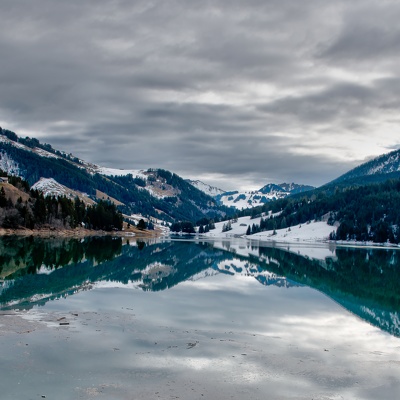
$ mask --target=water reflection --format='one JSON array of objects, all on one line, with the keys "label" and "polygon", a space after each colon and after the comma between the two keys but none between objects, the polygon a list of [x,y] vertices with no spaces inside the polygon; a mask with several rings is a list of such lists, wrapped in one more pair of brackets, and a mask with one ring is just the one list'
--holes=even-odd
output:
[{"label": "water reflection", "polygon": [[123,285],[140,288],[146,291],[162,291],[189,280],[199,280],[218,274],[233,276],[241,275],[255,278],[261,285],[285,288],[306,285],[323,292],[347,309],[367,321],[396,336],[400,336],[400,294],[397,288],[400,276],[400,263],[399,252],[395,250],[352,248],[300,247],[279,248],[241,241],[182,241],[125,242],[120,238],[109,237],[61,240],[45,240],[38,238],[17,238],[5,237],[0,239],[0,308],[29,308],[36,304],[42,305],[53,299],[89,289],[96,285],[108,286]]}]

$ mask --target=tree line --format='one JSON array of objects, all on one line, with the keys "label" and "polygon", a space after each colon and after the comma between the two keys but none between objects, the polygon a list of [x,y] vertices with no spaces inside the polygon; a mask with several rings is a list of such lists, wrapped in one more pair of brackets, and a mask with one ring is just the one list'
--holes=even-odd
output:
[{"label": "tree line", "polygon": [[86,206],[84,202],[77,197],[73,200],[63,196],[44,196],[42,192],[30,189],[28,182],[25,181],[18,177],[13,176],[8,178],[9,183],[29,196],[24,201],[21,195],[14,203],[10,196],[7,195],[3,185],[0,190],[0,226],[11,229],[26,228],[31,229],[40,228],[46,226],[57,228],[75,228],[79,226],[83,226],[89,229],[101,229],[106,231],[117,230],[122,230],[123,220],[122,214],[112,202],[100,200],[97,204]]},{"label": "tree line", "polygon": [[389,242],[399,244],[400,240],[400,179],[388,180],[384,183],[372,184],[366,186],[337,189],[332,193],[324,191],[315,192],[307,195],[289,197],[279,200],[248,210],[238,212],[238,216],[249,215],[255,218],[265,213],[270,214],[266,217],[261,219],[260,224],[254,224],[246,233],[251,234],[262,231],[282,229],[316,220],[326,219],[329,225],[338,225],[337,230],[332,228],[331,240],[345,240],[368,241],[379,243]]},{"label": "tree line", "polygon": [[0,128],[0,134],[6,136],[11,140],[25,145],[30,148],[41,148],[54,154],[59,157],[43,157],[38,154],[16,147],[9,143],[0,143],[0,149],[7,153],[9,157],[19,165],[19,174],[31,185],[37,182],[41,177],[54,179],[58,182],[72,189],[86,193],[95,200],[96,189],[101,191],[125,204],[120,209],[127,214],[136,214],[149,215],[157,219],[162,214],[165,221],[171,222],[179,220],[188,220],[193,222],[204,216],[213,218],[228,215],[234,213],[229,208],[219,205],[209,196],[197,189],[177,175],[163,169],[149,170],[149,179],[160,180],[164,184],[173,186],[179,195],[161,199],[152,196],[148,191],[143,189],[146,185],[146,180],[128,174],[124,176],[104,176],[100,174],[91,174],[79,166],[80,160],[67,154],[54,150],[50,145],[42,144],[36,139],[26,137],[25,139],[20,138],[13,132]]}]

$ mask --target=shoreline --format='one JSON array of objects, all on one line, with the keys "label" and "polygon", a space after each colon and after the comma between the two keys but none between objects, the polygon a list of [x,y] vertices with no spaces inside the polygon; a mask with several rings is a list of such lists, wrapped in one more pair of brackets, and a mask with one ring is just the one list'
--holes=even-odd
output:
[{"label": "shoreline", "polygon": [[[147,230],[143,231],[135,229],[120,231],[91,230],[83,228],[67,229],[53,228],[32,229],[23,228],[19,229],[10,229],[0,228],[0,237],[7,236],[14,236],[25,237],[32,236],[46,238],[81,238],[95,236],[112,236],[126,238],[137,238],[141,239],[150,238],[158,238],[167,237],[171,238],[171,235],[167,235],[163,232],[158,230],[150,231]],[[176,236],[180,237],[181,241],[185,237],[190,240],[195,239],[195,240],[204,239],[213,241],[218,240],[223,240],[240,239],[252,242],[271,244],[316,246],[327,245],[333,245],[338,247],[387,249],[400,250],[400,244],[366,242],[346,241],[318,240],[315,239],[305,240],[294,239],[290,240],[275,240],[269,237],[254,237],[243,235],[236,235],[232,236],[226,235],[203,235],[199,234],[191,235],[186,235],[172,235],[172,239]]]},{"label": "shoreline", "polygon": [[23,229],[8,229],[0,228],[0,237],[5,236],[21,236],[19,237],[33,236],[47,238],[80,238],[94,236],[107,236],[126,237],[149,238],[157,238],[162,236],[162,232],[156,231],[142,231],[138,230],[122,231],[115,231],[91,230],[83,228],[67,229],[53,228],[31,229],[21,228]]},{"label": "shoreline", "polygon": [[172,239],[181,240],[193,240],[191,239],[200,240],[208,240],[212,241],[223,240],[243,240],[259,244],[266,244],[270,245],[273,244],[290,245],[313,246],[320,246],[333,245],[337,247],[366,248],[387,249],[400,250],[400,244],[367,242],[345,241],[334,241],[327,239],[315,239],[311,238],[308,240],[303,239],[281,240],[275,240],[270,237],[255,237],[244,235],[213,235],[191,234],[176,234],[171,236]]}]

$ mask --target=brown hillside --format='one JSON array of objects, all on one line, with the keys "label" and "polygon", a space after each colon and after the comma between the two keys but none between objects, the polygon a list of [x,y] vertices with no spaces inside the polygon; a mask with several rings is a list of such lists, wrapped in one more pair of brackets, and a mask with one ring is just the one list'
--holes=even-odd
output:
[{"label": "brown hillside", "polygon": [[14,204],[16,203],[19,197],[21,197],[23,201],[23,202],[28,201],[29,197],[30,197],[29,194],[28,194],[12,185],[8,183],[2,183],[4,182],[0,183],[0,188],[3,187],[6,195],[6,198],[10,198]]}]

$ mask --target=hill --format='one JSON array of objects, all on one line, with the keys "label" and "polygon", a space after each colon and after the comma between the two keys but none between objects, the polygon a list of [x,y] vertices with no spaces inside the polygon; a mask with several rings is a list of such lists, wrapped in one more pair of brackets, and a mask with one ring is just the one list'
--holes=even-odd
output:
[{"label": "hill", "polygon": [[188,179],[187,182],[203,192],[213,197],[224,194],[226,192],[225,191],[214,186],[209,185],[199,180],[192,180]]},{"label": "hill", "polygon": [[[245,211],[238,213],[238,216],[251,215],[258,218],[262,213],[266,213],[267,217],[261,219],[260,223],[252,228],[251,234],[267,231],[274,236],[278,229],[289,229],[297,225],[317,221],[325,220],[331,226],[333,232],[329,239],[338,240],[383,243],[389,242],[395,244],[400,244],[400,207],[400,179],[360,186],[336,188],[335,191],[318,189],[314,191],[305,193],[300,196],[287,197],[251,210],[251,213]],[[334,226],[338,228],[335,233]]]},{"label": "hill", "polygon": [[80,192],[79,197],[85,197],[96,201],[97,197],[112,198],[122,212],[127,215],[138,214],[145,216],[150,216],[166,221],[183,220],[196,221],[204,217],[217,219],[227,216],[233,212],[229,208],[218,205],[214,198],[197,189],[176,174],[160,169],[138,170],[122,170],[105,168],[80,159],[70,154],[53,149],[51,145],[41,143],[36,139],[18,137],[14,132],[6,130],[0,128],[0,168],[9,174],[21,177],[27,181],[30,185],[34,185],[43,178],[51,179],[60,185],[60,194]]},{"label": "hill", "polygon": [[362,164],[337,178],[327,185],[361,185],[382,182],[388,179],[396,179],[400,178],[400,150],[396,150],[377,157],[367,162]]},{"label": "hill", "polygon": [[[0,170],[0,228],[9,229],[37,229],[41,228],[50,229],[74,229],[78,227],[84,227],[90,229],[99,229],[108,231],[117,230],[122,230],[123,224],[123,218],[122,214],[112,202],[101,200],[96,203],[89,204],[80,200],[77,195],[73,200],[64,195],[60,196],[49,195],[45,197],[43,193],[36,189],[30,189],[28,183],[19,177],[11,176],[4,178],[4,172]],[[56,185],[58,189],[60,185]]]},{"label": "hill", "polygon": [[270,183],[255,191],[231,191],[216,195],[215,198],[224,205],[230,207],[234,207],[239,210],[257,207],[272,201],[284,198],[295,194],[302,193],[315,189],[313,186],[303,185],[292,183],[272,184]]}]

